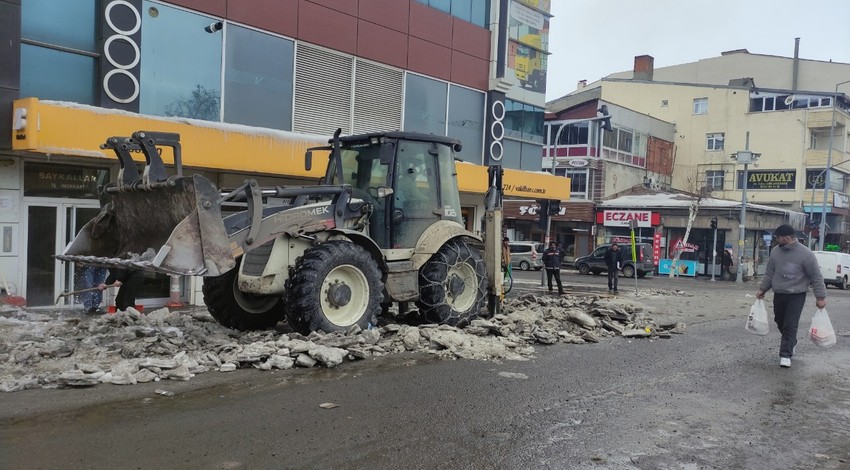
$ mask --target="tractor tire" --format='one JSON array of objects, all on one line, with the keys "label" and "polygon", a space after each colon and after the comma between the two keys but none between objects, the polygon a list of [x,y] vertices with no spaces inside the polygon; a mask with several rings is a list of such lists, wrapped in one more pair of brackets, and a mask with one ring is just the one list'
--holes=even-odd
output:
[{"label": "tractor tire", "polygon": [[237,266],[221,276],[204,278],[202,290],[204,301],[210,313],[221,325],[241,331],[268,329],[272,328],[280,321],[286,320],[285,307],[282,297],[274,295],[256,295],[239,291],[237,283],[237,277],[241,260],[237,260]]},{"label": "tractor tire", "polygon": [[469,247],[464,241],[452,240],[443,245],[420,269],[419,276],[420,298],[417,302],[417,306],[426,320],[433,323],[453,325],[463,325],[476,318],[483,307],[486,299],[487,283],[485,264],[478,251]]},{"label": "tractor tire", "polygon": [[347,241],[328,241],[308,250],[298,259],[287,284],[287,317],[292,328],[303,334],[321,330],[328,333],[346,330],[356,324],[364,330],[376,324],[376,317],[382,310],[384,286],[381,272],[377,263],[363,247]]},{"label": "tractor tire", "polygon": [[633,278],[635,275],[635,267],[631,265],[627,265],[622,268],[623,276],[624,277],[629,278]]},{"label": "tractor tire", "polygon": [[580,274],[585,275],[591,274],[590,273],[590,269],[589,265],[583,263],[578,266],[578,270]]}]

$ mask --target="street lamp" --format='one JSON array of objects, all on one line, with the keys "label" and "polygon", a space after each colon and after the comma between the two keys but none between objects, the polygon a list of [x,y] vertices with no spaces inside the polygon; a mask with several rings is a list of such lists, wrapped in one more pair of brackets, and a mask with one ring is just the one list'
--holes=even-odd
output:
[{"label": "street lamp", "polygon": [[832,100],[832,112],[827,161],[827,165],[825,171],[825,180],[822,213],[819,231],[819,241],[818,246],[819,251],[823,251],[825,237],[826,235],[825,227],[826,215],[826,207],[828,199],[828,185],[830,181],[830,173],[833,143],[836,119],[836,113],[838,93],[838,87],[843,84],[850,83],[850,79],[836,84]]},{"label": "street lamp", "polygon": [[748,165],[757,161],[761,154],[749,151],[749,130],[746,134],[745,150],[734,153],[731,157],[738,163],[744,164],[742,183],[742,201],[739,224],[738,257],[738,267],[737,271],[736,282],[743,283],[743,257],[745,237],[746,207],[747,201],[748,169]]},{"label": "street lamp", "polygon": [[[594,118],[580,119],[561,123],[556,134],[554,142],[552,146],[553,150],[551,169],[552,175],[556,174],[558,151],[558,147],[560,140],[560,136],[564,128],[569,125],[589,122],[598,122],[597,138],[598,142],[596,157],[601,159],[601,149],[602,143],[601,134],[602,130],[612,130],[610,121],[611,117],[608,111],[607,105],[601,105],[597,112],[603,115]],[[548,249],[550,240],[551,218],[547,213],[547,221],[544,238],[544,249]],[[541,286],[544,286],[545,278],[545,270],[541,276]],[[590,128],[588,128],[588,140],[590,137]]]}]

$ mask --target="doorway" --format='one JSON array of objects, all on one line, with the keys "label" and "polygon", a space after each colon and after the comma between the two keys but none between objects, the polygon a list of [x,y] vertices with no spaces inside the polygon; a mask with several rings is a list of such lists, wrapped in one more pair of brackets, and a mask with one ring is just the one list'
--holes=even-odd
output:
[{"label": "doorway", "polygon": [[[73,263],[63,263],[52,256],[64,250],[65,246],[72,241],[82,226],[97,215],[100,209],[97,201],[67,203],[43,201],[25,203],[26,221],[26,250],[24,289],[28,306],[35,307],[43,307],[54,306],[58,295],[62,292],[79,288],[79,268]],[[77,300],[73,298],[65,298],[60,305],[70,305]]]}]

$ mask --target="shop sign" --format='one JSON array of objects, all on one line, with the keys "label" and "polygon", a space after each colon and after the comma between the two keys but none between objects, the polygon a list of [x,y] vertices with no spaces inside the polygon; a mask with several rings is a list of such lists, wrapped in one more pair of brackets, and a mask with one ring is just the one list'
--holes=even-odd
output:
[{"label": "shop sign", "polygon": [[108,178],[108,170],[104,169],[70,166],[62,166],[29,163],[25,165],[24,196],[87,198],[98,198],[98,186],[104,184]]},{"label": "shop sign", "polygon": [[661,245],[662,237],[660,232],[656,232],[653,236],[653,264],[658,267],[661,257]]},{"label": "shop sign", "polygon": [[[537,216],[540,214],[540,205],[527,205],[525,206],[519,206],[519,215],[524,216],[526,215]],[[566,214],[566,207],[562,205],[558,214],[558,215],[562,216]]]},{"label": "shop sign", "polygon": [[833,206],[837,208],[846,208],[850,207],[850,198],[847,194],[837,193],[833,193]]},{"label": "shop sign", "polygon": [[573,158],[568,160],[568,162],[569,166],[574,167],[583,167],[587,166],[590,162],[586,159],[582,158]]},{"label": "shop sign", "polygon": [[[760,190],[794,190],[796,185],[796,170],[749,170],[747,177],[747,189]],[[737,175],[737,189],[743,189],[742,183],[743,179],[743,171],[738,171]]]},{"label": "shop sign", "polygon": [[660,214],[649,211],[619,210],[605,210],[597,215],[597,223],[601,223],[605,226],[614,227],[629,227],[630,221],[634,221],[637,227],[651,227],[658,224],[660,220]]},{"label": "shop sign", "polygon": [[673,252],[679,251],[680,252],[694,252],[699,250],[699,246],[691,243],[683,243],[681,239],[677,239],[673,241],[671,248]]},{"label": "shop sign", "polygon": [[698,268],[698,262],[693,260],[679,260],[674,264],[672,259],[661,259],[659,263],[659,268],[658,270],[660,275],[669,275],[670,271],[674,269],[674,275],[693,277],[695,277],[697,273],[696,272]]}]

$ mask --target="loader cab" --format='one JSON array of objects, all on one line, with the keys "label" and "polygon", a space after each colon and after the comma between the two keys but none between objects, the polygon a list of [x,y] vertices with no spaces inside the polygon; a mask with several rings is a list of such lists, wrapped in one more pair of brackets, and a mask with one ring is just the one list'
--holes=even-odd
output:
[{"label": "loader cab", "polygon": [[340,161],[344,181],[340,181],[333,160],[328,169],[332,184],[350,184],[353,189],[353,196],[373,204],[373,211],[370,221],[370,237],[383,249],[402,248],[413,248],[425,230],[439,220],[451,220],[461,223],[460,205],[453,149],[461,145],[458,141],[445,137],[413,133],[394,132],[359,136],[341,137],[340,142]]}]

